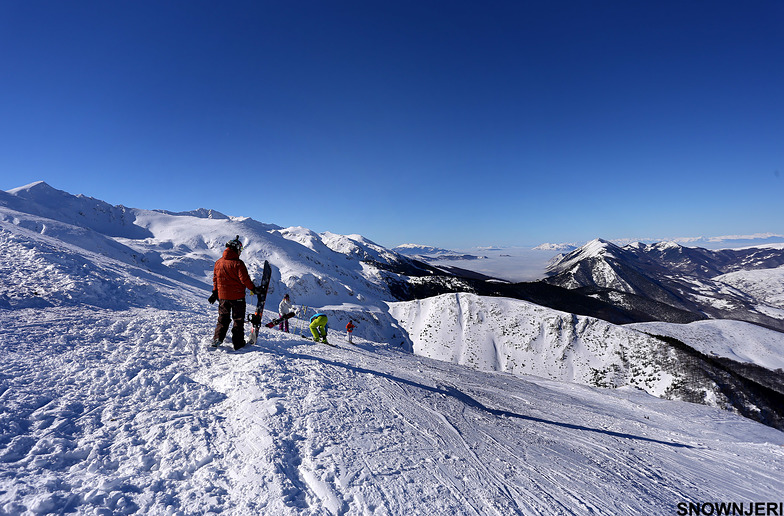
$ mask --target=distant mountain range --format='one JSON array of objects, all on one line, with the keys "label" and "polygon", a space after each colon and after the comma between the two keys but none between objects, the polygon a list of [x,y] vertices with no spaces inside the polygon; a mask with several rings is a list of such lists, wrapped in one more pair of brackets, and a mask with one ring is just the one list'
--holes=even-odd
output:
[{"label": "distant mountain range", "polygon": [[461,253],[446,249],[429,246],[413,244],[406,244],[392,248],[392,251],[424,261],[442,261],[475,260],[481,259],[485,257],[465,253]]},{"label": "distant mountain range", "polygon": [[573,251],[580,246],[576,244],[566,243],[557,244],[553,243],[545,243],[538,246],[534,247],[535,250],[564,252],[564,253]]},{"label": "distant mountain range", "polygon": [[[730,235],[710,237],[680,237],[664,239],[658,238],[631,238],[607,239],[612,243],[619,246],[623,246],[640,243],[645,244],[655,244],[663,241],[671,242],[689,247],[701,247],[709,249],[724,249],[744,247],[757,247],[771,245],[784,244],[784,235],[773,233],[759,233],[748,235]],[[576,243],[544,243],[534,248],[541,250],[557,250],[565,252],[570,252],[582,246]]]},{"label": "distant mountain range", "polygon": [[394,251],[406,255],[429,255],[452,254],[455,252],[450,250],[431,246],[414,244],[404,244],[391,249]]}]

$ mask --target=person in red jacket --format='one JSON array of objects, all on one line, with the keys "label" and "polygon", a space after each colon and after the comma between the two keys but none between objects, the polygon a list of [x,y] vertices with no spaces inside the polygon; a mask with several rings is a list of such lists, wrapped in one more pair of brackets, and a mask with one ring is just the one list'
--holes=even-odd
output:
[{"label": "person in red jacket", "polygon": [[218,320],[213,337],[212,346],[219,346],[225,338],[231,322],[233,321],[232,334],[232,342],[235,350],[245,346],[244,333],[244,325],[246,308],[245,293],[246,288],[255,293],[256,288],[249,275],[245,263],[239,258],[243,247],[238,235],[234,240],[228,242],[221,258],[217,260],[214,266],[213,285],[213,293],[209,301],[219,300]]},{"label": "person in red jacket", "polygon": [[350,320],[346,326],[348,341],[348,343],[353,344],[352,337],[353,330],[355,329],[355,325],[353,324],[353,320]]}]

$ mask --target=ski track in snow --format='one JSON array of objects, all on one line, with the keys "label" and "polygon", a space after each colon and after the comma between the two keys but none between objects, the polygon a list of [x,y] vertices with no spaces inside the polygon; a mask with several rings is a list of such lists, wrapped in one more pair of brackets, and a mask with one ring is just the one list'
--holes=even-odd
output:
[{"label": "ski track in snow", "polygon": [[359,346],[328,347],[265,328],[259,345],[236,351],[206,347],[204,336],[211,332],[215,315],[208,310],[172,311],[137,309],[121,311],[71,307],[35,310],[0,311],[2,348],[0,435],[0,509],[5,514],[77,513],[82,514],[192,514],[214,512],[233,514],[530,514],[630,514],[672,512],[679,501],[772,500],[784,490],[784,434],[713,408],[659,400],[634,391],[603,391],[531,377],[479,372],[397,351],[359,338]]}]

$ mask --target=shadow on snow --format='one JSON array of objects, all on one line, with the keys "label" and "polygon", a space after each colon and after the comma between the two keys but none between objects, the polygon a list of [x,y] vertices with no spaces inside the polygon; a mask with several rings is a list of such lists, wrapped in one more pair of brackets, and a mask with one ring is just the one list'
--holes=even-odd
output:
[{"label": "shadow on snow", "polygon": [[497,417],[504,417],[551,425],[574,430],[598,433],[613,437],[647,442],[679,448],[693,448],[693,446],[676,442],[666,441],[625,433],[602,429],[593,428],[576,424],[549,420],[533,416],[520,414],[506,410],[491,408],[469,395],[452,386],[434,387],[379,371],[352,365],[321,357],[300,353],[294,353],[282,347],[277,347],[276,352],[283,356],[294,359],[302,359],[316,361],[326,365],[344,368],[353,372],[371,374],[401,384],[407,385],[414,388],[449,397],[459,401],[466,405]]}]

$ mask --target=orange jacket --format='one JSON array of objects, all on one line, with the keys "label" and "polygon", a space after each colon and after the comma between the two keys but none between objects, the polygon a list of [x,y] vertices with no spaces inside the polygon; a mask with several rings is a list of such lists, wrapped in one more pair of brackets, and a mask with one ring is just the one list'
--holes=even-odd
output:
[{"label": "orange jacket", "polygon": [[221,259],[216,261],[214,268],[213,283],[213,289],[218,291],[218,299],[225,300],[237,300],[245,298],[245,288],[253,290],[255,287],[249,275],[246,267],[243,261],[239,259],[237,252],[230,248],[226,248]]}]

